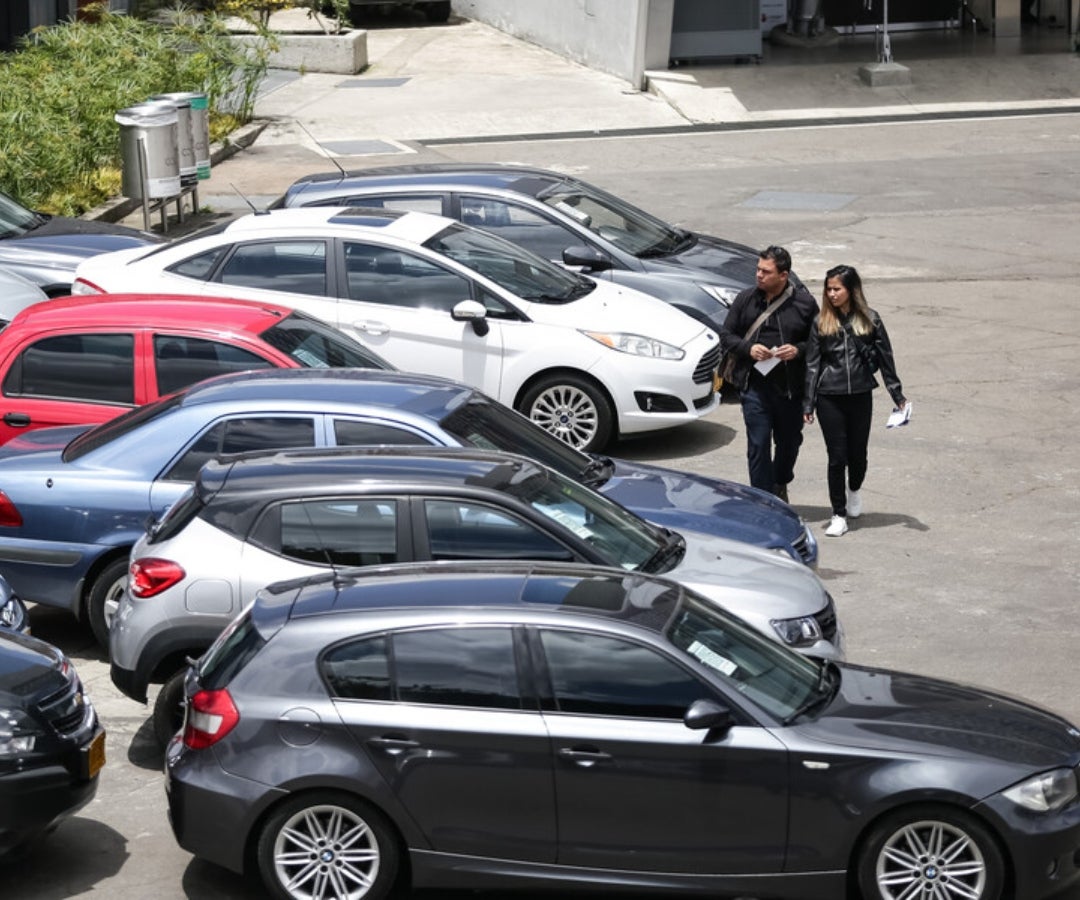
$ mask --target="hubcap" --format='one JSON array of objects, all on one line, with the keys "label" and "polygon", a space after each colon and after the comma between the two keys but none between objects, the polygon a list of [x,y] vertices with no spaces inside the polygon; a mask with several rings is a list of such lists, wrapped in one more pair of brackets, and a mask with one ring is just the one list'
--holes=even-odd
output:
[{"label": "hubcap", "polygon": [[877,859],[876,880],[882,896],[891,900],[919,900],[926,897],[935,900],[977,900],[982,897],[986,883],[986,866],[984,857],[975,841],[962,829],[947,823],[936,821],[923,821],[908,825],[894,833],[882,848]]},{"label": "hubcap", "polygon": [[379,872],[380,852],[374,836],[364,820],[350,810],[332,805],[318,805],[303,810],[290,817],[276,835],[273,851],[274,867],[279,883],[294,900],[359,900],[367,895]]},{"label": "hubcap", "polygon": [[599,412],[587,393],[575,387],[566,385],[556,385],[546,390],[536,398],[529,413],[532,420],[571,446],[580,449],[588,445],[596,436],[599,426]]},{"label": "hubcap", "polygon": [[103,604],[103,616],[106,628],[111,628],[112,623],[119,610],[120,603],[126,589],[127,576],[126,575],[119,579],[112,584],[105,596]]}]

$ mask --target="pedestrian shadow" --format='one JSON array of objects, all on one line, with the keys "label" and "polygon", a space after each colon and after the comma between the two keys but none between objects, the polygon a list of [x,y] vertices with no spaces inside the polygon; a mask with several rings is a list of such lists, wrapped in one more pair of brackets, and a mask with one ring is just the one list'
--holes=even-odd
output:
[{"label": "pedestrian shadow", "polygon": [[33,898],[37,900],[61,900],[93,892],[100,883],[117,875],[129,857],[126,838],[114,829],[98,821],[77,815],[62,822],[57,829],[14,863],[4,867],[2,895],[7,898]]},{"label": "pedestrian shadow", "polygon": [[[848,519],[849,535],[861,530],[878,528],[901,527],[923,532],[931,531],[930,526],[915,517],[900,513],[880,512],[864,513],[856,519]],[[813,506],[801,504],[792,504],[793,507],[805,521],[811,525],[819,542],[824,539],[824,529],[828,524],[832,511],[830,506]]]}]

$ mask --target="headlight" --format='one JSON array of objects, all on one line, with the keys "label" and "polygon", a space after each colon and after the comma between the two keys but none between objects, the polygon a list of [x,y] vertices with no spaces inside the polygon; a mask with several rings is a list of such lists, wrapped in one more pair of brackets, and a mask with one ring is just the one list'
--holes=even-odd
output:
[{"label": "headlight", "polygon": [[698,286],[711,297],[725,307],[730,307],[739,292],[738,288],[726,287],[722,287],[717,285],[699,284]]},{"label": "headlight", "polygon": [[807,616],[790,619],[774,619],[769,622],[780,637],[783,642],[791,646],[809,646],[823,639],[822,631],[818,622],[813,616]]},{"label": "headlight", "polygon": [[629,354],[669,360],[682,360],[686,354],[682,349],[658,340],[635,334],[581,331],[588,337],[612,349]]},{"label": "headlight", "polygon": [[1062,768],[1030,778],[1004,791],[1004,796],[1021,807],[1037,812],[1047,812],[1059,809],[1069,803],[1077,797],[1078,792],[1076,776],[1073,770]]},{"label": "headlight", "polygon": [[20,710],[0,707],[0,759],[15,757],[31,752],[34,748],[35,740],[32,724]]}]

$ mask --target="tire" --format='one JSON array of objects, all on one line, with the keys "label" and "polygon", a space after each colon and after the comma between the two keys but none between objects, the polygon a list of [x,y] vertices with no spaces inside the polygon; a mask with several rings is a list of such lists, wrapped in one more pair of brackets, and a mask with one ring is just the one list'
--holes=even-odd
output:
[{"label": "tire", "polygon": [[[393,888],[400,863],[400,852],[395,832],[384,817],[366,802],[344,793],[321,791],[297,796],[279,807],[260,830],[257,848],[257,860],[260,874],[270,894],[282,900],[383,900]],[[344,859],[346,848],[355,859]],[[344,847],[338,839],[348,838]]]},{"label": "tire", "polygon": [[923,806],[901,810],[885,817],[869,833],[857,862],[857,878],[863,900],[897,900],[909,897],[932,897],[938,900],[998,900],[1003,893],[1004,877],[1003,853],[990,831],[975,818],[959,809]]},{"label": "tire", "polygon": [[172,738],[182,725],[184,710],[184,683],[187,670],[183,668],[167,679],[161,688],[156,698],[152,714],[152,722],[154,735],[162,749],[166,748]]},{"label": "tire", "polygon": [[451,11],[451,4],[450,0],[439,0],[439,2],[427,2],[422,5],[423,11],[428,21],[434,23],[444,23],[448,21]]},{"label": "tire", "polygon": [[86,611],[92,633],[100,646],[108,653],[110,626],[126,587],[129,563],[126,555],[107,564],[94,581],[87,596]]},{"label": "tire", "polygon": [[600,451],[609,443],[615,430],[615,416],[610,403],[600,388],[591,380],[572,374],[546,376],[529,388],[523,396],[518,410],[538,425],[573,447],[583,451]]}]

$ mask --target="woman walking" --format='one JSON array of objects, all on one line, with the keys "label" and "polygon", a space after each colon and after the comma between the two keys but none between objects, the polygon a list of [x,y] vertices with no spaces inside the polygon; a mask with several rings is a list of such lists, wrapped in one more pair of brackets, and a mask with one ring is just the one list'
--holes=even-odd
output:
[{"label": "woman walking", "polygon": [[812,423],[816,409],[827,451],[828,463],[827,473],[832,517],[825,536],[838,537],[848,532],[848,519],[858,517],[862,512],[861,488],[867,471],[867,451],[872,419],[872,390],[879,385],[874,373],[880,369],[885,385],[896,407],[903,409],[907,403],[896,373],[890,341],[880,316],[867,306],[860,277],[854,267],[839,265],[826,272],[822,305],[806,345],[806,383],[803,406],[805,423]]}]

